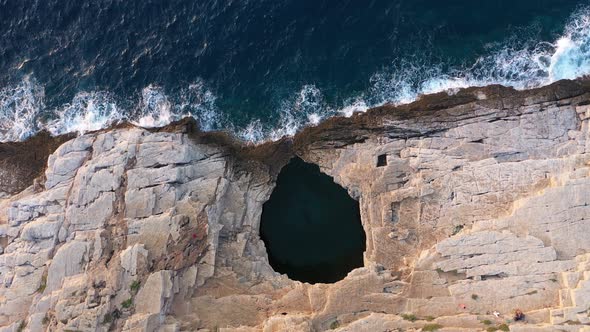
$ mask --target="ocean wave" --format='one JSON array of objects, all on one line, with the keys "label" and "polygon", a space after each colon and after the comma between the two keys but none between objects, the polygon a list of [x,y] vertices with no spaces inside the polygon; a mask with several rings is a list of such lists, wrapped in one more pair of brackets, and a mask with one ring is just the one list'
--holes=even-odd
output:
[{"label": "ocean wave", "polygon": [[278,120],[274,123],[263,123],[258,119],[253,121],[244,128],[236,130],[238,137],[249,142],[260,142],[266,140],[277,140],[285,136],[293,136],[301,128],[308,125],[317,125],[323,118],[328,117],[334,113],[327,103],[321,91],[314,85],[305,85],[301,89],[292,99],[283,101],[278,111]]},{"label": "ocean wave", "polygon": [[129,121],[142,127],[153,127],[162,126],[186,116],[195,117],[204,130],[229,130],[243,140],[256,143],[267,140],[277,140],[284,136],[292,136],[303,127],[316,124],[325,118],[337,115],[348,116],[385,103],[400,104],[416,100],[420,95],[446,91],[451,93],[461,88],[499,84],[520,89],[526,89],[546,85],[561,79],[573,79],[590,74],[590,9],[582,9],[573,14],[560,37],[552,43],[517,40],[510,40],[466,67],[444,70],[442,65],[423,64],[410,61],[403,61],[387,70],[380,71],[370,77],[370,89],[339,106],[330,105],[320,89],[313,85],[305,85],[290,98],[283,101],[269,119],[254,119],[244,126],[238,127],[216,106],[216,97],[203,80],[198,80],[173,96],[168,96],[161,87],[151,85],[144,88],[136,103],[120,103],[107,91],[80,92],[70,102],[55,109],[46,109],[44,102],[44,89],[31,77],[25,77],[19,84],[0,89],[0,141],[21,141],[41,130],[47,130],[55,135],[71,132],[82,133],[103,128],[120,121]]},{"label": "ocean wave", "polygon": [[42,108],[43,110],[44,90],[41,86],[35,84],[30,78],[24,78],[18,85],[5,88],[0,90],[0,141],[20,141],[25,139],[40,129],[36,125],[36,120]]},{"label": "ocean wave", "polygon": [[172,102],[160,87],[150,85],[141,90],[141,96],[135,106],[130,109],[121,105],[126,103],[118,102],[112,94],[106,91],[80,92],[73,97],[72,101],[54,109],[49,109],[45,106],[43,88],[35,79],[29,76],[24,78],[18,85],[0,90],[0,142],[13,141],[21,141],[41,130],[47,130],[53,135],[59,135],[72,132],[80,134],[105,128],[116,123],[127,121],[142,127],[159,127],[188,116],[192,116],[199,121],[201,128],[208,130],[222,129],[221,118],[215,106],[215,96],[201,81],[197,81],[181,91],[179,99]]}]

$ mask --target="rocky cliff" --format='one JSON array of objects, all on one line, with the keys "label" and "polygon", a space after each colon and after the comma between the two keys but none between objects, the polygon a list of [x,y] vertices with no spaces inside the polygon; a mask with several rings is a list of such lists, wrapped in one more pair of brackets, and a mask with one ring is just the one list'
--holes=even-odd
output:
[{"label": "rocky cliff", "polygon": [[[176,331],[180,330],[239,331],[412,331],[416,330],[481,331],[491,328],[508,328],[512,331],[590,331],[590,89],[590,82],[565,80],[540,89],[519,91],[497,86],[430,95],[406,106],[383,106],[349,118],[332,118],[291,138],[258,146],[245,146],[220,133],[201,133],[192,121],[184,121],[153,131],[126,125],[78,137],[40,138],[34,148],[7,144],[0,146],[0,304],[0,331]],[[294,155],[316,164],[359,201],[367,243],[363,267],[354,270],[338,283],[312,285],[294,281],[273,271],[258,232],[263,203],[268,200],[281,167]],[[527,322],[511,322],[511,313],[516,307],[526,312]],[[386,165],[377,167],[377,159],[386,160]]]}]

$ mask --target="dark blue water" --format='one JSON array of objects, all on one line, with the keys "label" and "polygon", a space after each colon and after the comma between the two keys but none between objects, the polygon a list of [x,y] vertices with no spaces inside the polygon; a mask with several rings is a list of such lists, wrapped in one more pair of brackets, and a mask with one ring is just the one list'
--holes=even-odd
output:
[{"label": "dark blue water", "polygon": [[352,269],[363,266],[363,254],[365,250],[365,235],[361,222],[359,203],[350,197],[345,189],[336,184],[331,177],[321,173],[318,166],[304,162],[298,158],[294,158],[283,168],[278,176],[276,186],[269,200],[264,204],[261,218],[260,235],[266,246],[270,264],[275,271],[286,274],[292,279],[312,283],[328,283],[343,279]]},{"label": "dark blue water", "polygon": [[[576,77],[586,72],[588,34],[586,1],[560,0],[510,1],[424,0],[400,1],[256,0],[142,1],[0,0],[0,133],[2,140],[21,139],[42,127],[57,132],[90,129],[126,117],[144,125],[157,125],[188,113],[198,118],[207,129],[227,129],[253,140],[293,133],[297,128],[325,117],[390,101],[399,102],[409,101],[418,94],[457,86],[495,82],[522,87],[545,84],[555,79]],[[566,46],[566,57],[559,58],[557,41],[563,37],[573,42]],[[560,67],[551,66],[552,62],[567,62]]]}]

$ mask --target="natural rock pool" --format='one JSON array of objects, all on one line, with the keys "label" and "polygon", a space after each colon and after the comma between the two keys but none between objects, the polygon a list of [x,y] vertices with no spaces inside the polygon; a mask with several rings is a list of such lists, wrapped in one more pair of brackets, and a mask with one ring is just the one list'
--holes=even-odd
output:
[{"label": "natural rock pool", "polygon": [[306,163],[299,158],[293,158],[281,171],[278,177],[276,186],[269,200],[264,205],[261,219],[260,234],[266,246],[270,263],[275,271],[288,275],[291,279],[312,283],[329,283],[343,279],[352,269],[363,266],[363,253],[365,249],[365,235],[361,222],[358,202],[350,197],[345,189],[334,182],[332,178],[320,172],[318,165]]}]

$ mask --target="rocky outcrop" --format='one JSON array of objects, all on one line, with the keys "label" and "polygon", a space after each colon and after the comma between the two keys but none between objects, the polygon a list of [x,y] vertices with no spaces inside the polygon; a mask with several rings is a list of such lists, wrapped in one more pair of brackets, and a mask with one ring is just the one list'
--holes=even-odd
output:
[{"label": "rocky outcrop", "polygon": [[[260,240],[252,242],[263,200],[271,189],[269,177],[253,178],[261,174],[237,172],[232,160],[222,148],[195,142],[184,133],[153,133],[137,128],[127,128],[81,136],[62,145],[48,159],[42,190],[31,188],[2,202],[2,251],[0,263],[2,286],[0,324],[8,326],[31,326],[62,330],[155,329],[165,323],[165,313],[177,297],[180,303],[215,273],[216,259],[237,259],[245,249],[257,252],[249,266],[244,264],[243,269],[253,275],[273,272],[255,267],[264,252]],[[219,238],[233,233],[241,239],[241,248],[220,250]]]},{"label": "rocky outcrop", "polygon": [[[218,331],[363,331],[439,329],[450,331],[477,331],[506,324],[511,331],[588,331],[590,255],[590,155],[590,87],[586,81],[563,81],[544,88],[521,92],[497,86],[426,96],[412,104],[397,107],[385,106],[348,118],[332,118],[291,138],[254,147],[243,145],[220,133],[200,133],[189,120],[157,130],[123,126],[74,138],[62,144],[47,159],[44,174],[22,191],[8,193],[0,202],[0,325],[2,330],[153,331],[201,330]],[[272,271],[258,231],[262,205],[271,194],[278,171],[294,154],[315,163],[359,200],[367,243],[363,267],[351,271],[345,279],[333,284],[303,284]],[[527,322],[510,322],[511,311],[518,308],[526,312]],[[10,174],[5,165],[0,174]]]},{"label": "rocky outcrop", "polygon": [[64,135],[57,137],[50,137],[48,132],[42,132],[24,142],[0,142],[0,198],[7,197],[18,193],[33,184],[34,180],[43,174],[45,169],[48,156],[56,150],[63,143],[73,138],[73,135]]}]

